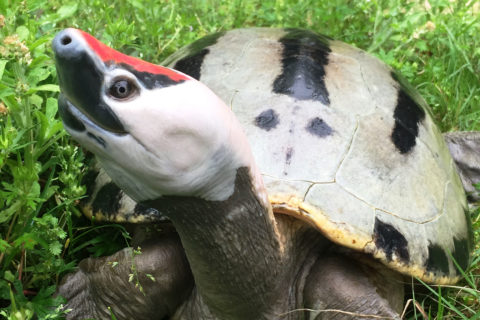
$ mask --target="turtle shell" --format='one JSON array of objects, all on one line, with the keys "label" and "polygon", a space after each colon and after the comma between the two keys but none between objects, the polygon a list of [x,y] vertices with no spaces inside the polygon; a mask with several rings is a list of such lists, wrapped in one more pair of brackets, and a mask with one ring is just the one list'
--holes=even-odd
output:
[{"label": "turtle shell", "polygon": [[239,29],[207,36],[183,48],[168,58],[163,64],[188,74],[204,83],[230,106],[242,124],[250,142],[255,159],[261,171],[274,211],[299,218],[314,226],[334,243],[370,254],[395,270],[434,283],[454,283],[468,266],[472,235],[464,191],[448,149],[423,99],[385,64],[361,50],[309,31],[294,29],[257,29]]},{"label": "turtle shell", "polygon": [[464,191],[451,156],[424,100],[385,64],[361,50],[309,31],[293,29],[240,29],[208,36],[178,51],[163,64],[188,74],[203,82],[230,106],[241,122],[249,138],[255,159],[262,173],[274,211],[288,214],[302,219],[313,225],[335,243],[371,254],[392,268],[430,282],[445,283],[456,281],[460,273],[454,261],[464,270],[468,264],[471,238]]}]

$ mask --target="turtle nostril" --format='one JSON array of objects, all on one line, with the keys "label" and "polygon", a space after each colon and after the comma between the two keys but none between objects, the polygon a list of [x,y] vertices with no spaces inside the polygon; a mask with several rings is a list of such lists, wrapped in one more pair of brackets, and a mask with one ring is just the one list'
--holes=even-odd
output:
[{"label": "turtle nostril", "polygon": [[61,39],[61,44],[63,45],[67,45],[71,43],[72,41],[71,37],[67,35],[65,36]]}]

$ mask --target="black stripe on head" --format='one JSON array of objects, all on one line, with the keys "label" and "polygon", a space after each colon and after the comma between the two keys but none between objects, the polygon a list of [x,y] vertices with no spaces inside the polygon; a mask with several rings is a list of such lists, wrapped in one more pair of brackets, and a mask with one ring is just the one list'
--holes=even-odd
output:
[{"label": "black stripe on head", "polygon": [[180,71],[192,77],[197,80],[200,80],[201,74],[201,69],[205,56],[211,51],[207,48],[213,45],[217,42],[219,38],[223,36],[225,32],[219,32],[204,37],[194,42],[188,46],[189,54],[176,62],[173,69]]},{"label": "black stripe on head", "polygon": [[279,122],[279,118],[277,113],[272,109],[268,109],[260,113],[255,119],[255,125],[260,128],[266,131],[269,131],[277,126]]},{"label": "black stripe on head", "polygon": [[[94,122],[108,131],[119,134],[126,133],[125,129],[119,120],[107,104],[102,99],[104,75],[97,67],[91,57],[84,50],[77,53],[74,58],[61,56],[56,56],[55,60],[57,67],[57,72],[61,89],[66,98],[77,108]],[[71,114],[61,111],[59,115],[68,117],[64,121],[68,124],[74,124],[71,120]],[[62,105],[61,109],[64,109]]]},{"label": "black stripe on head", "polygon": [[439,272],[445,275],[449,274],[449,267],[448,256],[444,249],[440,246],[436,244],[430,244],[428,248],[428,258],[426,262],[426,267],[427,271],[435,273]]},{"label": "black stripe on head", "polygon": [[333,130],[325,121],[318,117],[313,118],[308,124],[306,128],[307,131],[313,135],[323,138],[332,135],[333,131]]},{"label": "black stripe on head", "polygon": [[425,110],[412,98],[412,94],[409,94],[410,88],[403,85],[403,81],[400,81],[396,74],[392,72],[392,76],[400,85],[397,98],[397,104],[395,108],[393,116],[395,121],[395,124],[391,136],[392,141],[397,149],[402,154],[406,154],[414,148],[419,132],[419,124],[425,119]]},{"label": "black stripe on head", "polygon": [[[185,81],[183,80],[175,80],[163,74],[155,74],[147,72],[141,72],[126,64],[121,63],[116,65],[130,72],[148,89],[161,88],[179,84]],[[106,64],[108,65],[113,64],[110,62]]]},{"label": "black stripe on head", "polygon": [[392,257],[394,253],[402,262],[407,264],[410,260],[408,248],[408,242],[406,239],[396,228],[389,224],[383,222],[377,218],[375,218],[374,233],[374,240],[375,244],[379,249],[383,250],[385,254],[388,261],[392,261]]},{"label": "black stripe on head", "polygon": [[329,94],[325,85],[325,71],[324,67],[328,64],[328,56],[331,51],[328,42],[328,38],[310,31],[294,29],[286,29],[287,34],[278,41],[283,45],[282,58],[282,72],[275,80],[273,84],[273,92],[281,94],[285,94],[299,100],[316,100],[326,105],[330,104]]},{"label": "black stripe on head", "polygon": [[92,208],[93,214],[100,212],[107,216],[116,214],[120,208],[120,201],[122,196],[122,192],[118,186],[112,182],[110,182],[103,186],[98,192],[92,204]]}]

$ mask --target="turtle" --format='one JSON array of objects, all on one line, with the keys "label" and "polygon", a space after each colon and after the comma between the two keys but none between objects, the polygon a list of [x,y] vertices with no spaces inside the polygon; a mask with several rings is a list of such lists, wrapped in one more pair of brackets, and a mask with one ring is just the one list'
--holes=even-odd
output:
[{"label": "turtle", "polygon": [[[142,247],[142,254],[134,258],[143,276],[144,293],[136,292],[128,282],[128,267],[112,268],[112,261],[130,261],[124,250],[107,258],[83,260],[77,272],[66,277],[58,292],[68,299],[69,319],[110,318],[108,306],[119,319],[344,319],[371,317],[400,318],[406,277],[416,277],[428,283],[448,284],[457,282],[468,265],[473,237],[464,189],[454,162],[424,100],[396,72],[364,51],[308,30],[259,28],[239,29],[209,35],[185,47],[164,62],[165,68],[115,51],[84,31],[70,28],[60,32],[52,42],[61,91],[58,106],[66,130],[83,146],[94,153],[104,171],[89,177],[98,184],[84,208],[100,220],[139,223],[171,222],[173,227]],[[472,134],[472,141],[479,141],[478,135]]]}]

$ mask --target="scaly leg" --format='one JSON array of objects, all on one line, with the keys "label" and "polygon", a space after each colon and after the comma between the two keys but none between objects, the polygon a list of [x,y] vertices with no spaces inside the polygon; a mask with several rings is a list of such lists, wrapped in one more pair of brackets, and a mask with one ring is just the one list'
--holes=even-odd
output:
[{"label": "scaly leg", "polygon": [[[131,248],[124,249],[108,257],[83,259],[80,263],[77,271],[66,276],[59,287],[58,294],[67,299],[66,309],[72,309],[67,316],[67,320],[94,318],[98,320],[103,319],[111,319],[109,307],[118,320],[125,319],[147,320],[154,319],[161,319],[174,313],[177,308],[190,294],[194,284],[190,269],[178,236],[174,233],[159,235],[159,238],[142,243],[140,255],[133,255]],[[133,264],[138,278],[128,281],[131,273]]]},{"label": "scaly leg", "polygon": [[[332,255],[319,259],[312,268],[306,282],[304,294],[305,308],[315,310],[306,312],[306,319],[373,319],[377,318],[390,319],[400,319],[404,295],[402,277],[398,274],[377,263],[367,265],[341,255]],[[327,310],[339,310],[339,312]],[[373,317],[366,316],[373,315]]]}]

